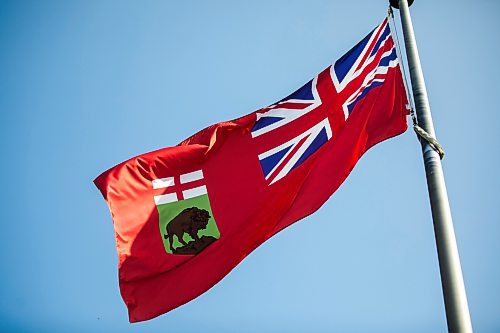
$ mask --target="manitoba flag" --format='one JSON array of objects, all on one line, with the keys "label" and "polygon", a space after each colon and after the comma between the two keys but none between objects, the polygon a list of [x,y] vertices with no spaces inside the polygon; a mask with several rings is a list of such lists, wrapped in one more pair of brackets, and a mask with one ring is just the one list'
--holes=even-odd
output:
[{"label": "manitoba flag", "polygon": [[119,262],[120,291],[128,309],[130,322],[147,320],[176,308],[205,292],[219,281],[253,250],[282,229],[316,211],[340,186],[364,152],[377,143],[406,131],[407,99],[398,60],[387,18],[347,53],[292,94],[276,103],[237,119],[209,126],[177,145],[134,157],[104,172],[94,181],[109,205],[114,224]]}]

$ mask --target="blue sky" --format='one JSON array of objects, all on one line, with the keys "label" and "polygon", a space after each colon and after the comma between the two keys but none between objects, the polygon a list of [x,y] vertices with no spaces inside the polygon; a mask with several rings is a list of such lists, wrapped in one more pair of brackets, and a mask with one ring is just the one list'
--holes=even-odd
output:
[{"label": "blue sky", "polygon": [[[419,144],[411,131],[375,147],[362,158],[346,182],[318,212],[288,228],[256,250],[219,284],[192,302],[154,320],[130,325],[118,290],[117,261],[112,222],[106,204],[91,181],[102,171],[132,156],[177,143],[210,124],[240,116],[285,97],[347,51],[384,18],[387,8],[386,1],[361,0],[356,2],[326,1],[0,1],[0,132],[1,162],[0,305],[0,331],[5,332],[201,332],[445,332],[446,324],[431,217]],[[475,332],[500,332],[500,272],[499,139],[500,120],[498,101],[500,5],[497,1],[416,1],[411,9],[437,134],[447,153],[443,163]]]}]

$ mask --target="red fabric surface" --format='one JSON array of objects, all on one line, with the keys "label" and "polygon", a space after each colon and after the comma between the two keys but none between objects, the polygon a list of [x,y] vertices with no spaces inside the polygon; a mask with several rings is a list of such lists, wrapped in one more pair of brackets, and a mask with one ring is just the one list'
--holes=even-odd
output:
[{"label": "red fabric surface", "polygon": [[[288,136],[293,138],[293,133],[277,132],[276,137],[263,137],[252,138],[250,132],[256,120],[256,112],[238,119],[213,125],[192,136],[177,146],[163,149],[137,156],[110,169],[98,177],[95,182],[109,205],[114,223],[119,261],[119,279],[121,294],[128,308],[131,322],[150,319],[179,306],[202,294],[219,281],[253,250],[277,232],[318,209],[335,191],[345,179],[363,153],[378,142],[406,131],[407,100],[399,67],[390,68],[383,85],[374,88],[359,102],[346,121],[329,73],[330,67],[318,75],[318,90],[324,89],[322,108],[293,122],[294,130],[299,131],[309,128],[323,118],[328,117],[333,133],[332,138],[302,164],[276,183],[269,185],[264,178],[258,157],[266,147],[272,147]],[[176,176],[202,168],[214,217],[221,237],[197,255],[182,255],[170,254],[165,251],[159,226],[157,209],[153,197],[162,193],[151,186],[153,179]]]}]

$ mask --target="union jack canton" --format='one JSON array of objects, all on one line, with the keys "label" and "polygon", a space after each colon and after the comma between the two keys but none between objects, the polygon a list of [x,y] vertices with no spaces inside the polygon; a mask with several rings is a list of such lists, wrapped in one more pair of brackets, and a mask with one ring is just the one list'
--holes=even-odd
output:
[{"label": "union jack canton", "polygon": [[342,57],[302,87],[284,99],[270,106],[256,112],[256,121],[251,130],[251,135],[254,140],[258,140],[259,153],[258,157],[263,173],[268,185],[272,185],[285,177],[293,170],[302,164],[335,135],[335,130],[342,127],[357,104],[374,88],[383,84],[389,68],[398,67],[398,59],[387,18],[382,23]]}]

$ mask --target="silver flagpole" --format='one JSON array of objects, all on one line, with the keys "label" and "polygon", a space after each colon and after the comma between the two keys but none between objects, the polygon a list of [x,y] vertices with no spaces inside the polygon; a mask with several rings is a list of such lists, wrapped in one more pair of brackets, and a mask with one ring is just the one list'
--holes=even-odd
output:
[{"label": "silver flagpole", "polygon": [[[439,154],[432,148],[428,141],[421,139],[422,149],[433,220],[444,299],[449,332],[472,332],[472,328],[462,273],[445,182]],[[425,130],[431,137],[436,138],[425,84],[422,71],[407,0],[389,0],[392,6],[400,9],[400,13],[407,57],[416,112],[419,126]],[[410,0],[410,6],[414,0]]]}]

